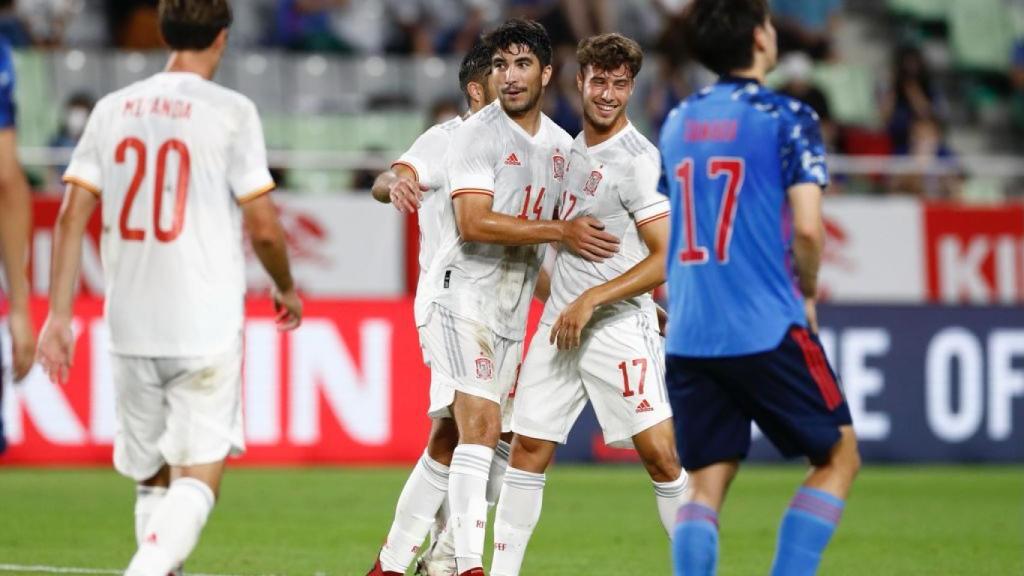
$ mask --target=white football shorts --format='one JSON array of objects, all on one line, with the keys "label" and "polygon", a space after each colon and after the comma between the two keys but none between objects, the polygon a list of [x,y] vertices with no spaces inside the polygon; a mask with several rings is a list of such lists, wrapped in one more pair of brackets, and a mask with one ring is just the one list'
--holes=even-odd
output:
[{"label": "white football shorts", "polygon": [[614,321],[591,332],[584,332],[580,348],[561,352],[549,340],[551,325],[541,324],[530,345],[515,393],[513,430],[516,434],[565,444],[570,431],[588,400],[592,402],[606,442],[611,447],[632,448],[632,437],[672,416],[665,385],[663,345],[657,329],[645,315],[637,314]]},{"label": "white football shorts", "polygon": [[424,361],[431,369],[430,402],[428,413],[431,418],[453,418],[451,410],[456,391],[493,401],[501,406],[503,432],[511,431],[512,405],[510,394],[514,389],[522,361],[522,342],[507,339],[497,335],[483,324],[457,316],[441,306],[432,305],[428,312],[425,324],[418,329]]},{"label": "white football shorts", "polygon": [[158,358],[112,355],[112,367],[116,398],[117,430],[114,443],[114,465],[119,473],[139,481],[153,477],[165,463],[175,467],[213,463],[244,452],[245,448],[241,398],[242,374],[242,344],[240,340],[228,353],[206,357]]}]

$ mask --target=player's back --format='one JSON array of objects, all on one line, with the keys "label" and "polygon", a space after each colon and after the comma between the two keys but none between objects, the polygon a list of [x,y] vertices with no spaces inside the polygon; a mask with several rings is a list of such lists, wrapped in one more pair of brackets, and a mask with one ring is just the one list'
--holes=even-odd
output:
[{"label": "player's back", "polygon": [[774,348],[791,324],[806,324],[801,298],[795,284],[790,254],[791,227],[787,188],[804,181],[826,186],[827,174],[816,116],[805,105],[764,88],[752,80],[727,79],[689,98],[670,114],[662,130],[661,145],[666,182],[677,224],[672,232],[668,282],[672,294],[668,354],[686,356],[727,356],[756,353]]},{"label": "player's back", "polygon": [[254,105],[241,95],[190,73],[161,73],[104,97],[97,105],[64,178],[101,194],[103,223],[102,252],[105,272],[108,320],[114,353],[143,356],[189,356],[214,354],[227,349],[236,340],[241,329],[245,288],[240,203],[274,187],[267,170],[262,132]]},{"label": "player's back", "polygon": [[453,134],[464,122],[460,115],[435,125],[421,135],[406,152],[392,166],[403,165],[415,172],[418,183],[427,187],[417,214],[419,233],[419,273],[414,308],[416,326],[425,325],[430,302],[430,292],[424,288],[428,278],[429,269],[439,245],[443,227],[444,209],[450,193],[447,172],[447,157]]}]

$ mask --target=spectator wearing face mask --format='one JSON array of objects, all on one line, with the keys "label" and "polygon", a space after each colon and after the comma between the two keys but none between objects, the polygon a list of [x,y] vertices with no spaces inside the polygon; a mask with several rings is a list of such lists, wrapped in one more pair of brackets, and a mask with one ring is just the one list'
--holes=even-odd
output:
[{"label": "spectator wearing face mask", "polygon": [[[76,146],[84,130],[95,101],[92,96],[83,92],[79,92],[72,95],[67,101],[61,125],[57,133],[50,139],[49,144],[51,148],[71,150]],[[62,190],[61,178],[67,166],[57,166],[50,175],[50,189]]]}]

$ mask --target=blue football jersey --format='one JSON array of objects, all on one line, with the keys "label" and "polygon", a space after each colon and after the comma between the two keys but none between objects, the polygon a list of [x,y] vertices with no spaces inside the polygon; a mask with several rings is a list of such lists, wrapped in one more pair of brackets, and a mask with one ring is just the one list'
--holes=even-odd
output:
[{"label": "blue football jersey", "polygon": [[16,120],[16,110],[14,94],[15,90],[15,71],[11,47],[6,41],[0,39],[0,129],[14,128]]},{"label": "blue football jersey", "polygon": [[763,87],[754,80],[723,78],[720,82],[688,98],[669,114],[661,131],[662,191],[670,196],[673,219],[668,270],[669,312],[668,354],[695,357],[718,357],[751,354],[776,348],[790,325],[807,325],[791,254],[792,222],[786,189],[801,183],[829,184],[817,115],[807,105]]}]

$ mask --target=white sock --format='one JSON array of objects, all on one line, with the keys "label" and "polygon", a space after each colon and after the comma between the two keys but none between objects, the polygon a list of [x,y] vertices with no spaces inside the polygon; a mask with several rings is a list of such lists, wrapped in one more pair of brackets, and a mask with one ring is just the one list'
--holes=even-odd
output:
[{"label": "white sock", "polygon": [[454,540],[454,534],[451,528],[450,517],[450,509],[446,498],[435,519],[436,533],[432,534],[432,545],[427,557],[429,560],[440,561],[444,559],[450,559],[454,560],[455,555]]},{"label": "white sock", "polygon": [[684,469],[675,481],[662,483],[652,482],[654,487],[660,519],[669,537],[673,536],[677,510],[689,499],[688,476]]},{"label": "white sock", "polygon": [[486,493],[489,474],[494,451],[486,446],[471,444],[461,444],[454,451],[452,462],[448,496],[451,509],[451,517],[449,523],[454,533],[456,560],[459,573],[475,568],[481,568],[488,511]]},{"label": "white sock", "polygon": [[141,547],[146,528],[153,513],[156,509],[167,493],[167,488],[162,487],[137,485],[137,496],[135,506],[135,530],[137,545]]},{"label": "white sock", "polygon": [[[448,529],[448,522],[450,514],[446,500],[439,511],[435,523],[436,531],[432,531],[431,538],[434,543],[429,553],[429,559],[438,560],[448,558],[454,558],[455,554],[453,530]],[[508,466],[511,447],[507,442],[499,441],[495,451],[490,470],[487,487],[487,500],[490,507],[495,507],[501,491],[506,470]]]},{"label": "white sock", "polygon": [[496,505],[503,486],[504,477],[509,464],[511,447],[507,442],[499,441],[495,451],[490,470],[487,488],[487,499],[489,506],[494,507]]},{"label": "white sock", "polygon": [[544,487],[546,478],[545,474],[537,474],[516,469],[510,467],[507,472],[496,513],[494,531],[494,552],[491,571],[492,576],[515,576],[519,574],[528,543],[541,514]]},{"label": "white sock", "polygon": [[393,523],[380,554],[381,567],[386,571],[405,572],[414,559],[420,547],[434,522],[435,516],[447,494],[449,479],[449,468],[431,459],[425,452],[421,457],[408,479],[399,498]]},{"label": "white sock", "polygon": [[194,548],[215,502],[214,494],[206,484],[196,479],[185,477],[173,482],[163,499],[153,512],[146,529],[143,541],[126,571],[126,576],[165,576],[186,560]]}]

